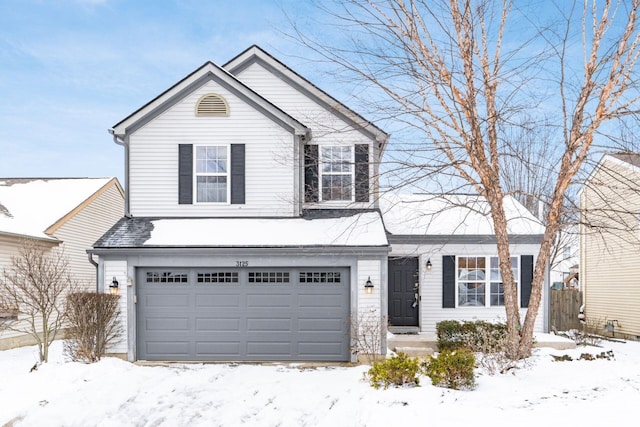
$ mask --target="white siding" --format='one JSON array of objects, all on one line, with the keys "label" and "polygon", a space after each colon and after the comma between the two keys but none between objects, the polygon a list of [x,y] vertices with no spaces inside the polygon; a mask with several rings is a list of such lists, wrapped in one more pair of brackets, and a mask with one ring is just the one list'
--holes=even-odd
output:
[{"label": "white siding", "polygon": [[640,337],[640,317],[637,312],[640,301],[640,214],[640,174],[609,160],[605,160],[603,164],[590,179],[581,196],[581,244],[580,285],[584,292],[584,297],[586,320],[589,326],[603,328],[608,320],[617,320],[615,327],[616,336],[623,334],[636,338]]},{"label": "white siding", "polygon": [[[214,82],[208,82],[130,136],[130,209],[133,216],[193,217],[198,216],[293,216],[295,211],[296,193],[294,182],[295,168],[294,136],[248,104]],[[178,205],[178,144],[245,144],[245,166],[246,204],[204,204]],[[215,93],[223,96],[229,104],[229,117],[196,117],[194,112],[197,100],[206,93]]]},{"label": "white siding", "polygon": [[[381,307],[382,294],[381,279],[381,266],[379,260],[358,260],[357,265],[357,287],[358,303],[357,308],[358,324],[362,321],[376,320],[380,319],[383,326],[386,326],[386,319],[381,319],[382,314]],[[371,280],[374,287],[371,294],[367,294],[364,287],[367,280]],[[386,328],[381,329],[382,334]]]},{"label": "white siding", "polygon": [[[477,320],[492,321],[506,321],[506,315],[504,307],[472,307],[442,308],[442,256],[448,255],[461,256],[497,256],[497,248],[493,245],[470,245],[451,244],[443,246],[411,245],[392,245],[392,251],[388,256],[419,256],[420,282],[420,331],[426,333],[436,333],[436,323],[446,320],[460,320],[473,321]],[[534,255],[534,263],[539,247],[536,245],[512,245],[511,256]],[[544,295],[536,318],[535,327],[535,332],[544,332]],[[428,259],[431,259],[432,267],[430,271],[426,270],[425,266]],[[520,309],[520,316],[523,321],[526,314],[527,309]]]},{"label": "white siding", "polygon": [[[369,175],[373,180],[374,174],[374,152],[372,140],[334,113],[319,104],[266,69],[258,63],[254,63],[239,73],[238,77],[261,95],[304,124],[312,129],[313,137],[311,144],[328,145],[344,145],[369,144],[369,157],[371,161]],[[321,202],[319,207],[325,208],[330,207],[345,207],[345,202]],[[365,203],[348,203],[349,207],[363,207],[369,205]],[[374,185],[370,188],[374,191]]]},{"label": "white siding", "polygon": [[120,322],[122,326],[122,339],[120,343],[108,350],[109,353],[123,354],[127,353],[128,324],[127,320],[128,296],[128,290],[127,261],[109,261],[103,263],[104,276],[103,289],[106,293],[110,292],[109,287],[115,277],[119,283],[120,309]]},{"label": "white siding", "polygon": [[[63,242],[61,247],[69,263],[69,271],[84,290],[92,291],[96,290],[96,267],[89,262],[86,250],[92,248],[93,244],[123,216],[124,210],[124,199],[116,185],[111,185],[101,194],[67,220],[62,226],[52,234]],[[96,263],[98,258],[94,257]]]}]

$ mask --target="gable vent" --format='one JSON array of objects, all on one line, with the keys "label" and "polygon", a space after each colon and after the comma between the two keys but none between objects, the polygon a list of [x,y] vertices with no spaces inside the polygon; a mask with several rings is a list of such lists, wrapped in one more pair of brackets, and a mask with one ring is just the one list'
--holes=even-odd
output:
[{"label": "gable vent", "polygon": [[226,101],[222,96],[215,94],[206,94],[201,97],[198,101],[196,105],[196,116],[229,116],[229,109],[228,105]]}]

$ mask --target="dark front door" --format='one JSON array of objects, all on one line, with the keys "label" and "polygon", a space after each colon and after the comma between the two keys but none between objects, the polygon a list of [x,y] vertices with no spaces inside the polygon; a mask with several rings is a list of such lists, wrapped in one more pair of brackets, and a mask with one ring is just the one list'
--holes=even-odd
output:
[{"label": "dark front door", "polygon": [[419,279],[418,258],[402,257],[404,258],[390,258],[388,267],[389,279],[389,284],[388,288],[389,292],[389,321],[392,326],[418,326],[418,313],[419,307],[417,295]]}]

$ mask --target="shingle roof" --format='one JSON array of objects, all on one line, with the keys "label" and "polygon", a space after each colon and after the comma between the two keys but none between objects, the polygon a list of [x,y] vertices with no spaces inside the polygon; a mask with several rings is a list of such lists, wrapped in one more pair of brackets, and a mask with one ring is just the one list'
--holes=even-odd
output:
[{"label": "shingle roof", "polygon": [[610,153],[609,155],[617,159],[625,162],[637,167],[640,167],[640,153],[625,152],[621,152],[619,153]]},{"label": "shingle roof", "polygon": [[123,218],[94,244],[94,249],[160,247],[298,247],[330,246],[353,247],[385,247],[389,245],[379,212],[369,211],[346,216],[314,218],[176,218]]}]

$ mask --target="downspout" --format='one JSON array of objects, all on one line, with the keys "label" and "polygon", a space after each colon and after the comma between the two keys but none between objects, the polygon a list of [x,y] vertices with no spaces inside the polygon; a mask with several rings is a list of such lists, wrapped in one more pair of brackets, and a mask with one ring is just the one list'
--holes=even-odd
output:
[{"label": "downspout", "polygon": [[87,250],[88,259],[91,264],[95,266],[96,270],[96,293],[101,292],[99,291],[100,275],[99,265],[93,258],[93,253],[89,250]]},{"label": "downspout", "polygon": [[125,202],[124,209],[125,209],[124,216],[131,219],[130,209],[129,190],[129,148],[128,139],[124,139],[115,134],[114,128],[108,130],[112,136],[115,143],[124,147],[125,160],[124,169],[125,176],[124,177]]}]

